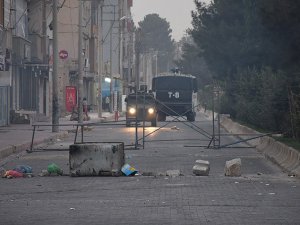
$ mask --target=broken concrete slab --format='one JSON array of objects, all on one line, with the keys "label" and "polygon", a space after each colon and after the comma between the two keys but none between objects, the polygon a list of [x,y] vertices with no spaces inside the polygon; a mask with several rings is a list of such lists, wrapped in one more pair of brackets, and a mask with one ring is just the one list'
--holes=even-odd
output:
[{"label": "broken concrete slab", "polygon": [[210,165],[209,161],[203,160],[196,160],[195,165],[193,167],[193,173],[198,176],[208,176],[209,174],[210,169]]},{"label": "broken concrete slab", "polygon": [[181,174],[180,170],[167,170],[166,172],[166,176],[173,177],[177,177],[181,175]]},{"label": "broken concrete slab", "polygon": [[241,176],[241,159],[239,158],[235,158],[237,159],[231,159],[233,160],[226,161],[225,166],[225,176],[237,177]]}]

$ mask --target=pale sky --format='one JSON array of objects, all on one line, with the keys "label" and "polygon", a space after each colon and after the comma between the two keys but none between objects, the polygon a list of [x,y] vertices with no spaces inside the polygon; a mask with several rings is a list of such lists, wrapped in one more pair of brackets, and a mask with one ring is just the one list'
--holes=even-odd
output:
[{"label": "pale sky", "polygon": [[[172,36],[177,42],[186,34],[186,29],[191,27],[191,22],[192,20],[191,15],[191,11],[196,9],[195,8],[194,0],[133,0],[132,15],[134,21],[137,27],[139,21],[142,21],[147,14],[157,13],[161,18],[165,18],[170,24],[172,31]],[[204,0],[205,2],[209,2],[209,0]]]}]

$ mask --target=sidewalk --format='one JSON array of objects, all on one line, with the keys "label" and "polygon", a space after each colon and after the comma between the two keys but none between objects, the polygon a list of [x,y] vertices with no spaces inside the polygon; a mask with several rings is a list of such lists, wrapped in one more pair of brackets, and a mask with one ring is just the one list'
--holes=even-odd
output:
[{"label": "sidewalk", "polygon": [[[30,148],[33,132],[33,126],[29,124],[12,124],[6,127],[0,127],[0,160],[13,154],[19,153]],[[69,130],[74,130],[77,121],[70,121],[70,115],[59,119],[59,125],[66,124],[74,124],[74,126],[61,126],[58,133],[53,133],[51,126],[45,126],[37,127],[36,130],[34,140],[34,146],[40,144],[48,142],[52,140],[60,139],[67,136]],[[107,112],[103,112],[101,118],[98,118],[98,113],[88,113],[91,119],[88,121],[84,121],[84,123],[92,123],[105,121],[114,118],[114,114]],[[51,125],[51,122],[38,122],[34,124]]]}]

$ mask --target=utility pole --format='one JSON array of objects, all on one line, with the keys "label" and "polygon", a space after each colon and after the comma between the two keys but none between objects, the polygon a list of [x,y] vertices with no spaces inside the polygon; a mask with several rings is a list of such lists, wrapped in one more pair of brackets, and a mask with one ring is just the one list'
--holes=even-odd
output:
[{"label": "utility pole", "polygon": [[42,45],[43,59],[43,63],[46,63],[47,61],[47,32],[46,34],[47,30],[46,13],[46,0],[42,0]]},{"label": "utility pole", "polygon": [[[103,0],[99,2],[100,6],[100,24],[99,21],[99,15],[97,12],[98,18],[97,16],[98,30],[98,45],[97,43],[98,51],[98,118],[101,118],[102,116],[102,82],[103,64],[103,8],[104,0]],[[99,4],[98,6],[98,12],[99,10]]]},{"label": "utility pole", "polygon": [[53,0],[53,66],[52,85],[52,89],[53,93],[52,98],[52,132],[58,132],[59,130],[59,110],[58,91],[58,50],[57,21],[57,0]]},{"label": "utility pole", "polygon": [[79,5],[79,10],[78,35],[78,123],[82,123],[83,121],[83,107],[82,103],[83,87],[83,69],[82,50],[82,36],[83,38],[82,31],[82,0],[80,0],[78,1]]},{"label": "utility pole", "polygon": [[[129,85],[131,85],[132,68],[132,55],[133,49],[132,38],[133,40],[132,36],[132,32],[130,29],[129,34],[129,40],[128,49],[129,47],[128,56],[128,77],[127,82],[128,80],[128,87],[130,87]],[[129,94],[130,92],[130,88],[129,89]]]},{"label": "utility pole", "polygon": [[140,65],[140,59],[141,43],[141,28],[138,28],[136,32],[136,47],[135,45],[136,49],[136,74],[135,83],[136,93],[139,89],[139,77],[140,69],[139,71]]},{"label": "utility pole", "polygon": [[[112,53],[113,49],[112,42],[113,38],[112,40],[113,30],[114,21],[113,19],[111,23],[110,38],[110,111],[112,114],[113,110],[113,84],[112,67]],[[115,14],[115,11],[114,12]]]}]

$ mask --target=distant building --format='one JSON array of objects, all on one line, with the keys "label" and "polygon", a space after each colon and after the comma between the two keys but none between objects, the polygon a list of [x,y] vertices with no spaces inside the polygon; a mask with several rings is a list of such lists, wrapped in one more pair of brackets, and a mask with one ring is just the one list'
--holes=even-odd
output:
[{"label": "distant building", "polygon": [[[53,62],[52,1],[44,0],[0,0],[0,126],[5,126],[11,123],[20,123],[43,119],[49,119],[52,115],[52,70]],[[102,91],[102,96],[114,94],[111,98],[115,107],[120,107],[120,96],[126,92],[132,79],[133,61],[133,24],[130,11],[132,0],[105,0],[101,1],[82,1],[83,5],[83,47],[81,51],[84,59],[83,86],[83,97],[86,97],[90,109],[96,109],[98,104],[99,88],[99,77],[100,55],[98,50],[103,46]],[[79,0],[58,0],[58,45],[59,59],[58,66],[59,102],[61,117],[70,111],[69,102],[76,104],[78,81],[78,48]],[[113,77],[112,85],[105,82],[105,77]],[[101,22],[103,26],[102,31],[100,27]],[[74,95],[70,96],[71,91]]]}]

